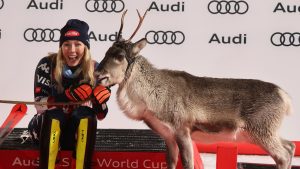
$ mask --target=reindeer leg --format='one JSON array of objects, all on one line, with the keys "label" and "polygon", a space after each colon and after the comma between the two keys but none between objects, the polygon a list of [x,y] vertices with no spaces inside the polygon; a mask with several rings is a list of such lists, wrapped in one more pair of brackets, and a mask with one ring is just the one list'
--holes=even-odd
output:
[{"label": "reindeer leg", "polygon": [[185,129],[180,129],[180,130],[176,132],[176,139],[179,149],[181,157],[182,163],[184,169],[194,169],[194,163],[192,141],[190,134],[190,130],[187,128],[183,128]]},{"label": "reindeer leg", "polygon": [[178,147],[175,139],[174,132],[170,127],[156,118],[152,116],[146,116],[144,120],[144,121],[153,131],[157,133],[165,140],[166,146],[166,160],[168,168],[169,169],[175,169],[177,164],[179,151],[178,152]]},{"label": "reindeer leg", "polygon": [[281,139],[281,142],[284,147],[288,152],[290,156],[289,157],[289,166],[288,168],[290,169],[292,166],[292,159],[294,155],[295,149],[295,144],[293,142],[283,139]]},{"label": "reindeer leg", "polygon": [[177,165],[178,160],[178,156],[179,152],[177,144],[175,140],[176,139],[165,139],[166,145],[166,161],[169,169],[175,169]]},{"label": "reindeer leg", "polygon": [[[265,151],[269,153],[269,154],[274,160],[278,169],[290,169],[291,159],[291,152],[293,148],[292,147],[288,148],[286,148],[290,146],[291,145],[283,144],[281,138],[276,134],[268,133],[264,131],[262,131],[260,132],[265,134],[258,136],[260,135],[258,135],[254,133],[261,133],[259,132],[253,132],[249,133],[252,140],[255,143],[265,150]],[[288,150],[289,148],[290,150],[290,151]]]},{"label": "reindeer leg", "polygon": [[264,112],[256,112],[264,115],[258,116],[254,119],[248,118],[244,129],[247,133],[252,142],[258,145],[266,151],[274,160],[276,164],[277,169],[290,169],[291,165],[292,157],[294,153],[295,147],[293,143],[286,140],[281,139],[278,133],[279,125],[282,119],[282,115],[283,113],[274,111],[276,112],[266,111]]},{"label": "reindeer leg", "polygon": [[269,141],[262,143],[264,144],[260,144],[262,147],[264,149],[269,153],[276,163],[278,169],[289,169],[290,158],[288,157],[290,156],[288,152],[283,146],[281,142],[278,138],[274,138],[272,139],[267,140]]}]

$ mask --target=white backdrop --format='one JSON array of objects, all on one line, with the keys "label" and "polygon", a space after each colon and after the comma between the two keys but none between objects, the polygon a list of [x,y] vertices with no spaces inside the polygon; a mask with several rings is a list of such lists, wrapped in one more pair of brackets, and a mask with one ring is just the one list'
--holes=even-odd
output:
[{"label": "white backdrop", "polygon": [[[299,2],[295,0],[287,0],[283,2],[274,0],[246,0],[242,1],[188,0],[108,0],[104,1],[86,0],[28,0],[24,1],[12,0],[0,0],[0,49],[1,53],[0,70],[0,99],[33,101],[33,81],[35,67],[39,60],[49,52],[56,52],[58,48],[58,42],[54,42],[60,35],[55,33],[51,39],[50,32],[45,31],[45,39],[41,40],[42,33],[37,31],[36,37],[26,30],[30,28],[37,29],[60,29],[68,19],[75,18],[84,20],[90,25],[91,49],[94,60],[101,61],[105,52],[112,43],[115,33],[119,29],[121,10],[128,9],[123,32],[123,36],[129,38],[138,23],[137,8],[142,12],[150,9],[143,24],[133,41],[146,37],[149,41],[153,40],[150,33],[146,36],[148,31],[180,31],[173,37],[173,41],[181,44],[173,44],[171,34],[166,34],[166,41],[172,44],[148,44],[141,53],[153,63],[156,67],[183,70],[195,75],[226,78],[245,78],[258,79],[275,83],[287,91],[293,100],[294,113],[285,119],[280,132],[283,137],[294,140],[300,140],[300,127],[299,123],[300,99],[300,80],[297,74],[300,70],[299,63],[299,33],[300,29],[299,16]],[[109,113],[107,118],[97,124],[99,128],[148,128],[141,122],[137,122],[127,119],[118,108],[115,97],[116,87],[113,87],[109,104]],[[26,127],[28,122],[35,113],[35,108],[30,105],[27,114],[17,127]],[[0,125],[4,120],[13,105],[8,104],[0,104]],[[161,34],[159,34],[157,41],[163,42]],[[281,36],[275,32],[284,33],[292,33]],[[91,12],[89,12],[97,7],[99,11]],[[230,37],[231,43],[226,43]],[[179,36],[183,34],[185,39]],[[30,38],[36,39],[30,42]]]}]

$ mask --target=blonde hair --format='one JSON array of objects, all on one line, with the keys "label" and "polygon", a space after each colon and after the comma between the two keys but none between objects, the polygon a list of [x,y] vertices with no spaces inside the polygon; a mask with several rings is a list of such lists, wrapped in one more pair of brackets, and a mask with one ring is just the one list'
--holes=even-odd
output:
[{"label": "blonde hair", "polygon": [[[84,55],[81,61],[82,73],[83,78],[80,82],[80,83],[85,82],[83,83],[88,83],[93,86],[95,85],[94,70],[94,66],[95,62],[93,61],[91,57],[90,50],[85,45],[84,54]],[[56,82],[57,88],[58,93],[62,93],[64,90],[62,83],[62,74],[63,68],[65,64],[65,61],[63,57],[62,50],[60,47],[59,50],[57,54],[56,53],[54,73],[54,78]]]}]

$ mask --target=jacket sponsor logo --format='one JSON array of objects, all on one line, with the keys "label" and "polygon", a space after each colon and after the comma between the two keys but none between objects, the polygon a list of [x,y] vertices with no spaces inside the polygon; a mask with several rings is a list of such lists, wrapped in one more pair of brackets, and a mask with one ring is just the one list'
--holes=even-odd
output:
[{"label": "jacket sponsor logo", "polygon": [[46,73],[47,74],[51,73],[50,72],[50,68],[47,63],[43,63],[39,65],[38,68],[39,69]]},{"label": "jacket sponsor logo", "polygon": [[50,87],[50,79],[48,79],[42,76],[38,75],[37,76],[37,83],[45,85]]}]

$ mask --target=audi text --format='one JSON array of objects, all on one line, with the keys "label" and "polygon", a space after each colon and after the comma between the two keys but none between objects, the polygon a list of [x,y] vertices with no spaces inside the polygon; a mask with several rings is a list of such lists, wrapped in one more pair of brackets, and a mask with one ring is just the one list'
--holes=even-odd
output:
[{"label": "audi text", "polygon": [[42,2],[36,2],[36,0],[31,0],[28,5],[27,8],[28,9],[32,9],[30,8],[45,10],[49,9],[54,10],[62,10],[63,8],[63,0],[57,0],[50,2],[40,1]]},{"label": "audi text", "polygon": [[273,12],[276,13],[276,12],[289,13],[293,13],[300,12],[300,5],[283,5],[280,1],[276,6]]},{"label": "audi text", "polygon": [[113,42],[116,41],[117,37],[117,32],[116,32],[113,34],[98,34],[98,36],[95,32],[91,31],[89,34],[89,38],[90,40],[99,41],[109,41]]},{"label": "audi text", "polygon": [[151,6],[147,9],[150,11],[153,10],[163,12],[184,12],[185,8],[185,2],[179,2],[172,4],[156,4],[159,3],[154,1],[149,5]]},{"label": "audi text", "polygon": [[214,33],[210,39],[209,42],[210,43],[227,44],[246,44],[247,42],[247,34],[239,34],[236,36],[219,36],[218,34]]}]

